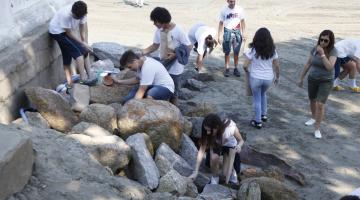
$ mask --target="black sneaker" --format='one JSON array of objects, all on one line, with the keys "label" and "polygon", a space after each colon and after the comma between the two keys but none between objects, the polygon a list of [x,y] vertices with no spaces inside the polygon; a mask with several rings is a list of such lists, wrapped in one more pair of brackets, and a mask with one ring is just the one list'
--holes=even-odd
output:
[{"label": "black sneaker", "polygon": [[267,122],[268,121],[268,117],[265,115],[261,115],[261,118],[262,122]]},{"label": "black sneaker", "polygon": [[240,77],[240,73],[237,68],[234,68],[233,74],[238,77]]},{"label": "black sneaker", "polygon": [[262,127],[262,123],[260,122],[256,122],[255,120],[251,120],[250,124],[252,124],[250,125],[256,128],[259,129],[263,128]]},{"label": "black sneaker", "polygon": [[230,70],[228,69],[227,68],[224,72],[224,76],[227,77],[231,76],[230,75]]},{"label": "black sneaker", "polygon": [[80,82],[79,83],[84,85],[93,86],[97,84],[98,79],[96,78],[93,79],[83,80],[78,81]]}]

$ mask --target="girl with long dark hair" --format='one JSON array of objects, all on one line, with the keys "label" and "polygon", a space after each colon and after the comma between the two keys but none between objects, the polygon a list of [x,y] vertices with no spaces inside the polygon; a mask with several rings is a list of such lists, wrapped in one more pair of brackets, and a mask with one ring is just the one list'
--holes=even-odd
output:
[{"label": "girl with long dark hair", "polygon": [[251,120],[251,125],[254,127],[259,129],[262,128],[262,122],[266,122],[268,120],[267,111],[267,99],[266,92],[273,82],[276,86],[279,81],[280,71],[280,67],[278,59],[278,55],[275,48],[274,42],[270,33],[268,29],[264,28],[260,28],[255,34],[253,41],[249,45],[250,49],[243,54],[245,55],[244,68],[245,72],[250,74],[249,80],[251,89],[253,96],[253,103],[255,114],[255,119]]},{"label": "girl with long dark hair", "polygon": [[[211,179],[211,183],[214,184],[219,182],[219,176],[225,177],[225,184],[228,184],[230,180],[233,183],[237,184],[237,177],[236,173],[240,173],[240,158],[239,154],[242,146],[244,142],[238,129],[235,123],[230,119],[221,120],[219,116],[215,114],[208,114],[204,119],[202,125],[202,134],[199,143],[200,148],[197,157],[195,170],[194,171],[190,178],[195,179],[198,173],[199,167],[205,153],[207,151],[206,160],[206,165],[210,167],[213,176]],[[220,155],[224,155],[223,156],[222,172],[220,174],[219,165],[219,159]]]},{"label": "girl with long dark hair", "polygon": [[308,77],[308,94],[310,102],[310,106],[312,118],[304,124],[308,126],[315,124],[315,130],[314,134],[315,138],[320,139],[322,136],[320,130],[320,124],[323,119],[324,115],[325,104],[332,88],[333,87],[334,67],[336,60],[336,50],[334,47],[335,38],[334,40],[334,33],[330,30],[325,30],[320,33],[317,44],[311,51],[308,59],[301,74],[300,79],[298,86],[302,88],[304,78],[308,71],[310,70]]}]

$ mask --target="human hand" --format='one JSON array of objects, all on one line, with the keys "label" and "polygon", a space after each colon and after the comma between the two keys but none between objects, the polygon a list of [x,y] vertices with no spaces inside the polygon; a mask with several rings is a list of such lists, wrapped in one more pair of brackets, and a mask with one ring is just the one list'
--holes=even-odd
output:
[{"label": "human hand", "polygon": [[242,145],[239,144],[235,146],[234,149],[236,152],[236,153],[240,153],[241,151]]},{"label": "human hand", "polygon": [[300,80],[297,85],[298,85],[298,87],[302,88],[303,86],[303,80]]},{"label": "human hand", "polygon": [[176,57],[176,53],[174,52],[171,52],[167,53],[166,61],[167,60],[171,60],[175,58]]},{"label": "human hand", "polygon": [[199,172],[195,171],[187,178],[193,179],[191,180],[195,180],[198,174],[198,173]]},{"label": "human hand", "polygon": [[324,49],[319,45],[317,45],[316,50],[317,51],[319,55],[324,55],[325,53],[324,54]]},{"label": "human hand", "polygon": [[277,86],[279,84],[280,80],[280,78],[275,78],[274,81],[274,85]]},{"label": "human hand", "polygon": [[83,41],[82,45],[87,51],[92,52],[93,52],[93,48],[86,43],[84,42]]},{"label": "human hand", "polygon": [[218,37],[218,41],[219,45],[222,45],[222,41],[221,37]]}]

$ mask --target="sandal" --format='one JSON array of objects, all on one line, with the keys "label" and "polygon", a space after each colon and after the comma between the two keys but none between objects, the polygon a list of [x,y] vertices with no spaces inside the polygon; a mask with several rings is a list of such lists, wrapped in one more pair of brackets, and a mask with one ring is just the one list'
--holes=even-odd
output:
[{"label": "sandal", "polygon": [[252,124],[250,125],[256,128],[259,129],[263,128],[262,127],[262,123],[260,122],[256,122],[255,120],[251,120],[250,124]]}]

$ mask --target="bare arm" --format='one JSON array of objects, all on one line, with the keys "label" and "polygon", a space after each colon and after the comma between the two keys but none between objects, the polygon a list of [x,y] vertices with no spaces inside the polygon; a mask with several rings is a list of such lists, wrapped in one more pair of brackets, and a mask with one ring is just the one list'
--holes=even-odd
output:
[{"label": "bare arm", "polygon": [[137,99],[141,99],[143,98],[148,87],[147,85],[140,85],[136,93],[134,98]]},{"label": "bare arm", "polygon": [[197,156],[196,164],[194,172],[189,176],[189,178],[194,179],[197,177],[199,168],[202,160],[205,153],[205,147],[202,145],[201,145],[199,150]]},{"label": "bare arm", "polygon": [[87,28],[83,26],[81,29],[81,25],[79,28],[80,28],[80,35],[81,39],[78,37],[76,35],[71,29],[65,29],[66,31],[66,35],[72,39],[73,39],[78,42],[85,48],[87,49],[85,50],[92,51],[92,48],[86,43],[88,42],[82,41],[84,40],[82,39],[87,40],[87,34],[85,30]]},{"label": "bare arm", "polygon": [[304,64],[304,68],[301,74],[300,79],[298,85],[300,87],[304,86],[303,85],[303,82],[304,78],[308,71],[310,67],[311,63],[311,55],[310,55],[305,65]]},{"label": "bare arm", "polygon": [[248,69],[251,62],[251,60],[245,57],[244,64],[243,63],[243,68],[245,72],[249,72],[249,69]]},{"label": "bare arm", "polygon": [[236,137],[237,143],[237,147],[236,145],[235,150],[239,153],[241,150],[242,145],[243,147],[244,141],[245,140],[243,140],[239,130],[236,126],[236,128],[234,134],[235,139]]},{"label": "bare arm", "polygon": [[88,28],[87,23],[83,24],[80,24],[79,28],[81,40],[82,41],[86,43],[88,43]]},{"label": "bare arm", "polygon": [[323,58],[322,56],[323,65],[324,63],[325,68],[329,71],[333,69],[337,58],[336,56],[330,56],[328,59],[325,55]]},{"label": "bare arm", "polygon": [[198,54],[196,62],[196,65],[198,68],[202,68],[203,66],[203,54]]},{"label": "bare arm", "polygon": [[141,51],[143,55],[147,55],[155,51],[159,48],[160,44],[153,43],[153,44],[146,48],[141,50]]},{"label": "bare arm", "polygon": [[241,34],[243,38],[244,41],[246,39],[245,30],[246,26],[245,21],[243,18],[241,21]]},{"label": "bare arm", "polygon": [[220,21],[218,27],[218,41],[221,46],[222,42],[223,32],[224,26],[223,28],[223,23],[224,22]]}]

